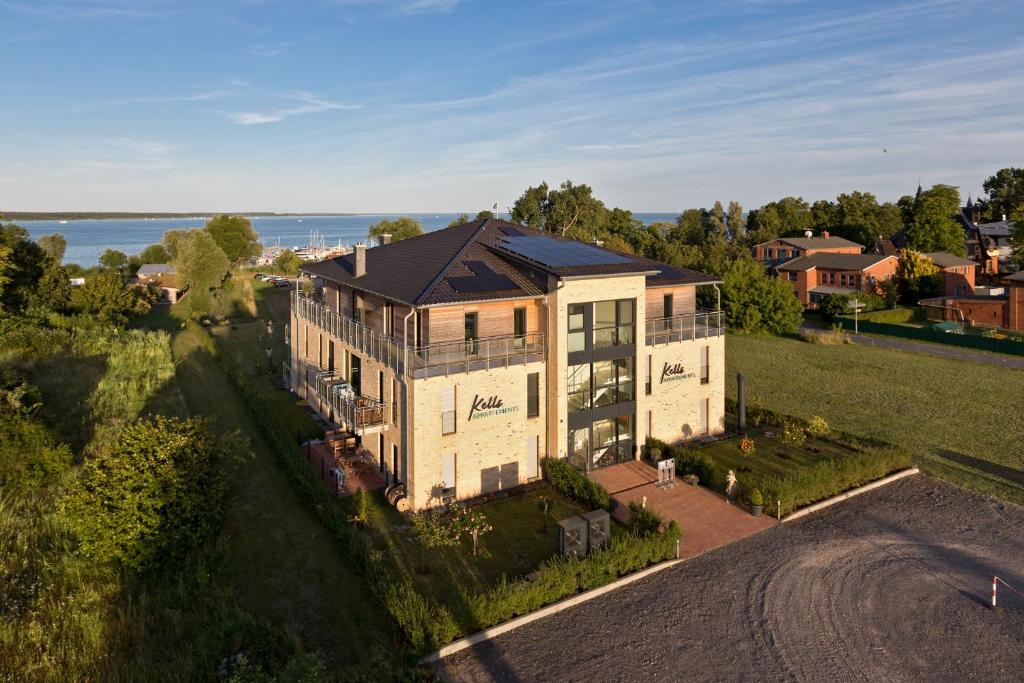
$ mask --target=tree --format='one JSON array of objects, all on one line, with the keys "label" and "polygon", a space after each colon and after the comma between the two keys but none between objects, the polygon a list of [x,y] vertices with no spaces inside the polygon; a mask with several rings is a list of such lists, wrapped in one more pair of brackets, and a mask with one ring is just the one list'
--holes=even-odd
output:
[{"label": "tree", "polygon": [[274,264],[277,270],[288,275],[297,275],[302,260],[291,250],[283,250],[277,257]]},{"label": "tree", "polygon": [[890,237],[898,228],[899,223],[892,224],[892,216],[878,204],[876,197],[872,193],[855,191],[851,193],[840,194],[834,206],[832,229],[835,233],[866,247],[873,245],[879,236]]},{"label": "tree", "polygon": [[7,252],[6,265],[0,265],[4,270],[3,276],[7,280],[0,291],[0,307],[6,314],[20,314],[27,308],[45,270],[53,261],[38,244],[30,239],[27,230],[13,224],[0,225],[0,247]]},{"label": "tree", "polygon": [[910,223],[906,229],[908,247],[923,252],[944,251],[961,256],[966,254],[965,233],[955,217],[960,211],[960,197],[957,188],[947,185],[938,184],[916,196],[912,210]]},{"label": "tree", "polygon": [[731,234],[734,239],[739,239],[743,237],[745,232],[745,224],[743,216],[743,210],[741,204],[737,201],[731,201],[728,206],[727,221],[727,225]]},{"label": "tree", "polygon": [[71,306],[80,312],[103,317],[115,322],[122,323],[132,316],[144,314],[149,310],[150,302],[145,289],[126,285],[121,275],[113,270],[101,270],[86,278],[85,284],[73,289],[71,296]]},{"label": "tree", "polygon": [[983,183],[983,188],[988,198],[979,201],[985,220],[992,221],[1003,220],[1003,216],[1010,217],[1024,205],[1024,168],[1009,167],[1001,169]]},{"label": "tree", "polygon": [[758,244],[775,239],[783,234],[785,227],[776,207],[769,204],[749,212],[747,224],[747,238],[749,243]]},{"label": "tree", "polygon": [[675,230],[668,234],[668,238],[674,241],[678,241],[687,244],[698,245],[703,243],[704,223],[703,212],[699,209],[686,209],[679,216],[677,220]]},{"label": "tree", "polygon": [[1024,203],[1019,208],[1012,212],[1010,216],[1014,223],[1010,233],[1010,243],[1012,250],[1012,259],[1020,269],[1024,269]]},{"label": "tree", "polygon": [[171,255],[162,244],[153,244],[142,250],[138,256],[138,260],[140,264],[151,264],[168,263],[171,259]]},{"label": "tree", "polygon": [[4,313],[4,287],[11,281],[11,277],[10,273],[14,270],[14,265],[11,259],[12,248],[4,245],[0,245],[0,314]]},{"label": "tree", "polygon": [[99,264],[105,268],[115,270],[120,270],[124,268],[128,265],[128,257],[122,252],[108,248],[99,256]]},{"label": "tree", "polygon": [[177,256],[179,245],[194,231],[188,229],[174,229],[165,232],[162,239],[162,244],[170,258],[168,260],[172,260]]},{"label": "tree", "polygon": [[217,215],[207,222],[205,229],[228,258],[231,263],[235,264],[258,256],[263,252],[258,236],[249,220],[243,216],[231,215]]},{"label": "tree", "polygon": [[727,325],[732,329],[751,333],[768,332],[775,334],[789,334],[795,332],[801,323],[803,308],[789,284],[783,280],[769,277],[762,265],[747,256],[733,260],[724,274],[722,289],[723,306],[726,316]]},{"label": "tree", "polygon": [[470,222],[469,216],[465,213],[460,213],[456,218],[449,222],[448,226],[449,228],[464,224]]},{"label": "tree", "polygon": [[565,237],[573,237],[577,239],[591,240],[597,237],[603,228],[607,211],[603,203],[594,197],[590,186],[583,184],[575,185],[569,180],[565,180],[558,189],[549,192],[549,209],[544,228],[551,232],[558,233]]},{"label": "tree", "polygon": [[544,229],[549,209],[549,188],[546,181],[535,187],[529,186],[514,203],[511,210],[511,220],[537,230]]},{"label": "tree", "polygon": [[920,298],[928,298],[940,295],[943,288],[943,282],[940,270],[928,256],[911,249],[900,250],[897,274],[905,301],[910,304],[916,304]]},{"label": "tree", "polygon": [[63,235],[58,232],[53,234],[40,236],[36,241],[45,253],[53,259],[56,263],[61,264],[66,250],[67,242]]},{"label": "tree", "polygon": [[802,197],[795,197],[789,196],[769,203],[762,208],[773,208],[781,226],[779,235],[802,235],[812,227],[812,218],[808,204]]},{"label": "tree", "polygon": [[896,306],[898,299],[898,289],[895,283],[890,279],[879,281],[879,286],[884,303],[885,308],[890,309]]},{"label": "tree", "polygon": [[390,234],[392,241],[397,241],[408,238],[418,236],[423,234],[422,226],[419,221],[408,217],[401,217],[394,220],[383,220],[370,226],[368,233],[369,238],[378,237],[385,234]]},{"label": "tree", "polygon": [[223,506],[224,485],[220,463],[235,446],[232,441],[212,437],[209,420],[198,418],[185,420],[158,417],[124,426],[119,435],[94,457],[87,459],[62,504],[62,516],[79,537],[84,554],[104,560],[116,560],[131,571],[144,572],[182,558],[206,539],[218,528]]},{"label": "tree", "polygon": [[835,224],[834,214],[835,208],[833,203],[827,200],[816,200],[810,208],[811,220],[811,227],[820,229],[829,227]]},{"label": "tree", "polygon": [[711,210],[706,212],[705,217],[705,224],[707,235],[710,239],[724,239],[727,235],[727,228],[725,220],[725,214],[723,206],[721,202],[716,200]]},{"label": "tree", "polygon": [[173,261],[177,272],[179,287],[188,290],[186,301],[192,317],[198,318],[208,313],[211,305],[210,290],[221,285],[230,266],[229,260],[206,230],[193,230],[186,236],[176,242],[176,255]]},{"label": "tree", "polygon": [[475,220],[490,219],[496,219],[496,214],[491,210],[486,209],[478,212],[475,217]]},{"label": "tree", "polygon": [[71,306],[73,291],[67,270],[56,261],[51,261],[44,269],[37,286],[32,293],[29,299],[29,306],[35,309],[57,313],[66,313]]}]

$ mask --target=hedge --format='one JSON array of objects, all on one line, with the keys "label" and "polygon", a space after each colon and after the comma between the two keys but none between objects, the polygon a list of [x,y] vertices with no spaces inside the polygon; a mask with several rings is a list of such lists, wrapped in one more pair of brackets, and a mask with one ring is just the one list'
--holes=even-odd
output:
[{"label": "hedge", "polygon": [[619,536],[606,548],[595,552],[583,559],[552,558],[542,564],[532,577],[511,581],[504,580],[489,591],[468,598],[469,605],[480,628],[486,628],[518,616],[526,614],[573,595],[605,585],[623,576],[645,568],[651,564],[676,557],[677,543],[681,536],[679,526],[672,520],[663,533],[640,536],[629,533]]},{"label": "hedge", "polygon": [[860,320],[866,320],[874,322],[898,324],[927,320],[924,308],[896,308],[894,309],[889,309],[873,311],[860,316]]},{"label": "hedge", "polygon": [[543,460],[543,469],[545,477],[556,491],[581,503],[595,508],[610,509],[611,501],[609,493],[599,484],[588,477],[582,472],[564,460],[549,457]]},{"label": "hedge", "polygon": [[447,606],[432,603],[422,595],[388,563],[385,554],[373,549],[372,539],[349,524],[345,511],[339,506],[300,455],[287,427],[281,422],[272,406],[248,385],[220,355],[214,341],[200,325],[190,320],[188,327],[195,333],[243,398],[261,433],[275,455],[282,470],[297,494],[334,538],[354,569],[365,577],[372,593],[400,627],[407,641],[411,655],[422,655],[454,639],[460,632]]}]

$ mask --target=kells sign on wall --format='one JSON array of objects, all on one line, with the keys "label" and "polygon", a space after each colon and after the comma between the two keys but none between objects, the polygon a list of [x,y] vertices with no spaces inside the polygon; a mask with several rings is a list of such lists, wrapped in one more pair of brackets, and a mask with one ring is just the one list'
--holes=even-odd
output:
[{"label": "kells sign on wall", "polygon": [[663,383],[681,380],[695,377],[697,375],[693,372],[686,372],[683,364],[679,363],[674,364],[666,362],[662,371],[659,383]]},{"label": "kells sign on wall", "polygon": [[473,400],[472,404],[468,417],[468,421],[504,414],[513,413],[518,411],[518,406],[504,406],[503,401],[497,396],[493,396],[486,398],[476,395]]}]

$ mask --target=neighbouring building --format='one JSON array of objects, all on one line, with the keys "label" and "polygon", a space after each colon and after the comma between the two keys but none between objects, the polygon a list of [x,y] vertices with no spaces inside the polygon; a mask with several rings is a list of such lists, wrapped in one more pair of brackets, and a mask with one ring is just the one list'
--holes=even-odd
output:
[{"label": "neighbouring building", "polygon": [[860,245],[840,237],[832,236],[828,231],[824,231],[817,237],[808,232],[805,237],[782,237],[753,246],[755,260],[759,261],[767,267],[775,267],[799,257],[822,253],[860,254],[864,248]]},{"label": "neighbouring building", "polygon": [[789,261],[777,267],[779,277],[790,283],[798,299],[808,308],[817,308],[824,298],[832,294],[847,294],[859,291],[877,293],[880,282],[893,279],[896,275],[898,261],[897,257],[878,254],[831,253],[825,252],[801,257]]},{"label": "neighbouring building", "polygon": [[956,217],[965,232],[967,256],[982,266],[982,272],[988,274],[998,274],[1000,261],[1009,264],[1012,251],[1010,240],[1013,224],[1006,216],[1002,216],[1002,220],[988,223],[981,223],[981,213],[979,207],[969,198],[967,204]]},{"label": "neighbouring building", "polygon": [[289,333],[289,383],[322,417],[357,435],[390,485],[402,486],[410,509],[419,509],[509,488],[540,478],[542,457],[563,458],[586,472],[637,457],[647,435],[674,442],[720,433],[724,428],[724,331],[721,312],[697,309],[696,286],[719,284],[704,274],[554,236],[489,218],[370,248],[358,244],[353,253],[301,267],[303,273],[324,283],[314,299],[294,292]]},{"label": "neighbouring building", "polygon": [[975,275],[978,265],[975,261],[966,259],[946,252],[929,252],[924,254],[940,269],[943,279],[945,296],[957,296],[973,294],[975,289]]},{"label": "neighbouring building", "polygon": [[161,300],[173,305],[180,299],[181,293],[176,280],[176,270],[172,264],[163,263],[161,264],[142,264],[136,274],[135,284],[142,286],[154,286],[161,292]]},{"label": "neighbouring building", "polygon": [[976,288],[974,293],[967,295],[938,297],[920,300],[919,304],[928,312],[928,318],[1017,331],[1024,331],[1024,271],[1007,277],[1002,280],[1004,287]]}]

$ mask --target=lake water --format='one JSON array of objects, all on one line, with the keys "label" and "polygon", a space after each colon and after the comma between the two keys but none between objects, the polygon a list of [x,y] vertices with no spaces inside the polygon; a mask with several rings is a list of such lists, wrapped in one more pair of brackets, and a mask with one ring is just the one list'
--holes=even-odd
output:
[{"label": "lake water", "polygon": [[[16,221],[18,225],[27,229],[33,239],[45,234],[61,233],[68,242],[64,262],[91,266],[97,264],[100,254],[109,248],[131,255],[136,254],[149,245],[160,242],[165,231],[172,229],[203,227],[206,217],[190,218],[154,219],[71,220],[65,223],[58,221]],[[446,227],[459,214],[361,214],[342,216],[275,216],[250,218],[264,245],[290,248],[309,245],[311,232],[317,231],[328,245],[351,244],[365,239],[370,225],[382,220],[408,216],[420,221],[425,231],[431,231]],[[675,221],[677,213],[641,213],[634,216],[645,223],[665,220]]]}]

